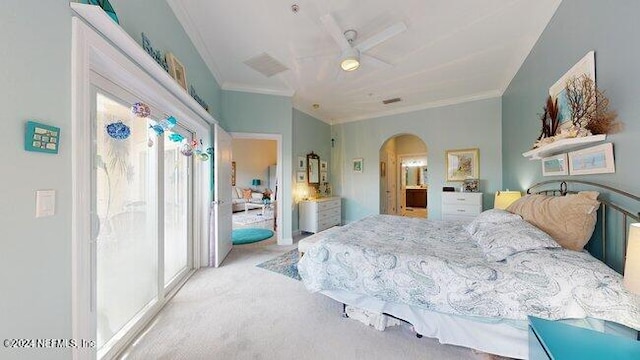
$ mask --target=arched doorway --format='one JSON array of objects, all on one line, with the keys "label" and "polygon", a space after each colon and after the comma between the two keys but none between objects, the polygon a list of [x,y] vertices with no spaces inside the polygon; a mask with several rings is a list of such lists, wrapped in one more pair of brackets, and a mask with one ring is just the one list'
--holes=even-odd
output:
[{"label": "arched doorway", "polygon": [[380,165],[380,213],[414,217],[428,217],[428,201],[427,197],[428,191],[428,154],[427,147],[423,140],[414,134],[400,134],[389,138],[384,142],[379,151]]}]

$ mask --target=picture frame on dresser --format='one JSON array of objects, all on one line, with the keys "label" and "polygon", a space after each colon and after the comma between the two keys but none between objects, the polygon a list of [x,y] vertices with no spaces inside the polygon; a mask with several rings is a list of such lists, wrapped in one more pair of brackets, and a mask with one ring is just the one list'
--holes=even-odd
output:
[{"label": "picture frame on dresser", "polygon": [[178,59],[175,55],[171,53],[166,53],[166,60],[169,67],[169,73],[183,89],[187,90],[186,71],[184,66]]}]

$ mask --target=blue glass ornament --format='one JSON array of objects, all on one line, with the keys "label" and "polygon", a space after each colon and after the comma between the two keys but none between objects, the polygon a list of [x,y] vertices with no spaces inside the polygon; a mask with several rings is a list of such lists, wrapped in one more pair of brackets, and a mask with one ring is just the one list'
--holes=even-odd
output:
[{"label": "blue glass ornament", "polygon": [[208,147],[206,150],[206,153],[209,155],[213,155],[213,149],[212,147]]},{"label": "blue glass ornament", "polygon": [[131,132],[129,127],[121,122],[123,121],[120,121],[106,125],[106,131],[110,137],[118,140],[122,140],[126,139],[130,136]]},{"label": "blue glass ornament", "polygon": [[155,132],[157,136],[162,136],[164,133],[164,129],[162,126],[155,124],[157,125],[150,125],[149,127]]},{"label": "blue glass ornament", "polygon": [[199,160],[203,161],[207,161],[209,159],[209,155],[205,154],[207,153],[202,153],[200,154],[199,155]]},{"label": "blue glass ornament", "polygon": [[171,116],[166,119],[166,126],[169,130],[177,125],[177,120],[175,117]]},{"label": "blue glass ornament", "polygon": [[181,135],[176,133],[172,133],[168,135],[169,140],[173,142],[180,142],[185,138]]}]

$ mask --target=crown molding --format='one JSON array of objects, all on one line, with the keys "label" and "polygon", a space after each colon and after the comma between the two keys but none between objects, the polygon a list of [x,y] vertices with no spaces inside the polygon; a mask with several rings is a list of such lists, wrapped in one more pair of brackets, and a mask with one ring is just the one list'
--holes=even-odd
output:
[{"label": "crown molding", "polygon": [[304,107],[298,104],[293,104],[293,108],[305,114],[318,120],[326,123],[330,125],[332,124],[331,119],[327,117],[320,114],[315,113],[310,109],[306,107]]},{"label": "crown molding", "polygon": [[295,91],[291,89],[276,89],[264,87],[260,87],[252,85],[232,82],[226,82],[221,84],[221,88],[224,90],[235,91],[239,91],[259,94],[268,95],[282,96],[291,97],[295,94]]},{"label": "crown molding", "polygon": [[435,101],[412,106],[403,107],[391,110],[376,112],[360,116],[333,119],[332,124],[337,124],[357,121],[371,119],[386,116],[402,114],[422,110],[459,104],[469,102],[493,98],[501,97],[503,93],[499,90],[492,90],[467,96],[465,96]]}]

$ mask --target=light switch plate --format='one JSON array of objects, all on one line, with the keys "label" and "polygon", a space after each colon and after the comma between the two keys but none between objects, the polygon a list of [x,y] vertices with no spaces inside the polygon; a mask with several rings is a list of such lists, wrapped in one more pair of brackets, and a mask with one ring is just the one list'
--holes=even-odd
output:
[{"label": "light switch plate", "polygon": [[55,215],[55,202],[56,194],[55,190],[36,190],[36,218],[51,216]]}]

